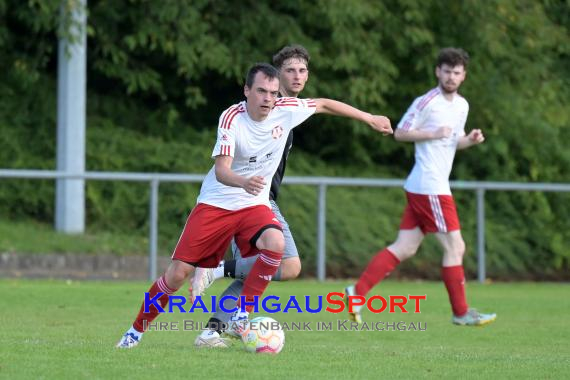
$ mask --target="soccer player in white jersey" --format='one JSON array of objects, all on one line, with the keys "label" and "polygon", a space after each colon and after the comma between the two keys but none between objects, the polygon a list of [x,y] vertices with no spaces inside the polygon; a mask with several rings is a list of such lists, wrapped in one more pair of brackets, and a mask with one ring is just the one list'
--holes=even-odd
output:
[{"label": "soccer player in white jersey", "polygon": [[[460,150],[482,143],[485,139],[480,129],[473,129],[467,136],[464,129],[469,108],[467,101],[457,92],[465,78],[469,56],[464,50],[455,48],[444,48],[439,53],[435,73],[438,80],[438,86],[415,100],[402,118],[394,134],[396,141],[415,142],[415,164],[404,185],[408,204],[404,211],[396,241],[376,254],[360,277],[357,283],[345,289],[345,303],[349,295],[366,295],[370,289],[391,273],[400,262],[414,256],[427,233],[433,233],[443,248],[443,256],[441,272],[443,281],[448,292],[453,314],[452,319],[453,324],[473,326],[489,324],[496,319],[496,314],[483,314],[469,308],[466,300],[463,261],[465,246],[461,233],[455,203],[450,190],[449,178],[456,150]],[[360,307],[355,307],[352,311],[348,310],[350,319],[356,322],[361,323]]]},{"label": "soccer player in white jersey", "polygon": [[[154,300],[164,309],[168,303],[169,296],[176,292],[194,272],[196,267],[214,268],[218,266],[233,236],[243,256],[259,255],[250,273],[245,280],[241,295],[249,303],[253,303],[255,296],[261,296],[280,264],[284,248],[284,240],[280,225],[270,208],[268,180],[273,177],[284,149],[287,135],[295,127],[315,113],[325,113],[352,118],[366,123],[375,130],[384,134],[392,133],[390,122],[386,117],[367,113],[343,103],[328,99],[317,99],[277,98],[279,87],[278,71],[269,64],[261,63],[253,66],[248,72],[244,89],[246,100],[224,111],[219,120],[217,140],[212,155],[216,161],[204,180],[197,202],[188,219],[172,256],[172,261],[164,274],[152,284],[145,299]],[[132,326],[117,343],[118,348],[132,348],[139,344],[144,332],[161,311],[153,304],[149,305],[146,313],[144,301]],[[253,306],[246,303],[244,312],[239,307],[231,321],[246,321]],[[212,336],[219,333],[211,330]]]},{"label": "soccer player in white jersey", "polygon": [[[251,270],[258,256],[242,257],[234,239],[231,244],[233,259],[222,261],[217,268],[197,268],[195,275],[191,280],[190,292],[193,298],[201,294],[216,280],[223,277],[235,279],[217,299],[231,296],[238,297],[242,290],[244,280]],[[288,158],[293,142],[293,129],[288,136],[281,160],[270,184],[269,200],[273,212],[281,224],[285,241],[285,245],[280,267],[271,281],[284,281],[294,279],[301,273],[301,263],[296,244],[288,224],[281,212],[277,203],[281,183],[285,173]],[[298,97],[304,88],[309,76],[309,63],[310,57],[308,51],[302,45],[289,45],[284,47],[273,56],[273,63],[279,72],[280,83],[279,96],[284,97]],[[231,317],[231,313],[225,312],[219,307],[209,320],[207,330],[214,329],[220,334],[227,328]],[[220,338],[211,336],[207,331],[203,331],[195,340],[195,346],[200,347],[226,347],[225,342],[219,342]],[[227,298],[224,305],[227,310],[233,309],[237,302],[232,298]],[[231,335],[233,330],[229,329],[227,333]]]}]

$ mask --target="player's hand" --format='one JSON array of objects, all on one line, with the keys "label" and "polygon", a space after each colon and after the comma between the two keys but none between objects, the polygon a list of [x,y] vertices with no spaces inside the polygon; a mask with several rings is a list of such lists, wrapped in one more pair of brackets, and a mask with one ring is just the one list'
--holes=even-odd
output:
[{"label": "player's hand", "polygon": [[369,123],[370,126],[375,130],[381,133],[385,136],[392,134],[393,134],[393,129],[392,129],[390,120],[386,117],[381,115],[372,115],[372,117]]},{"label": "player's hand", "polygon": [[483,142],[484,142],[485,138],[481,130],[479,129],[474,129],[467,136],[470,142],[471,140],[472,144],[479,144]]},{"label": "player's hand", "polygon": [[254,195],[258,195],[263,189],[266,184],[266,183],[263,177],[259,176],[254,176],[247,179],[245,184],[242,188],[248,193]]},{"label": "player's hand", "polygon": [[452,128],[445,126],[443,127],[441,127],[434,131],[434,139],[440,139],[450,137],[452,133]]}]

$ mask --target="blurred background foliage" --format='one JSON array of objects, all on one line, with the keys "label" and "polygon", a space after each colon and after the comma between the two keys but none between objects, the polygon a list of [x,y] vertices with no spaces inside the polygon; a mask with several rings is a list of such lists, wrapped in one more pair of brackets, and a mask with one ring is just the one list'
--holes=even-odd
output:
[{"label": "blurred background foliage", "polygon": [[[88,1],[88,93],[87,170],[95,171],[205,173],[212,164],[210,157],[220,112],[243,99],[243,77],[248,67],[255,61],[266,61],[285,44],[302,43],[311,52],[310,78],[303,96],[335,98],[369,111],[389,116],[395,126],[413,99],[435,86],[434,61],[440,47],[457,46],[467,49],[472,59],[462,93],[471,103],[467,129],[481,128],[488,137],[484,145],[458,154],[451,179],[488,181],[570,182],[570,141],[570,0],[491,0],[487,1],[373,0],[206,1],[94,0]],[[55,169],[57,51],[60,0],[0,0],[0,168]],[[570,278],[570,196],[566,194],[501,192],[487,194],[487,244],[489,276],[496,278]],[[413,146],[373,134],[365,125],[327,116],[315,116],[297,131],[288,174],[391,178],[404,178],[413,164]],[[394,240],[405,199],[401,190],[334,188],[329,191],[327,250],[329,275],[357,275],[373,252]],[[145,233],[148,227],[148,185],[128,183],[87,182],[88,229]],[[52,181],[2,180],[0,184],[0,216],[6,220],[53,221],[54,185]],[[280,203],[299,245],[306,276],[314,273],[316,244],[316,188],[284,185]],[[163,184],[160,189],[160,225],[161,255],[170,252],[199,190],[199,185]],[[475,273],[475,205],[473,192],[457,192],[458,207],[468,248],[467,270]],[[417,258],[402,266],[400,276],[437,277],[441,252],[429,238]]]}]

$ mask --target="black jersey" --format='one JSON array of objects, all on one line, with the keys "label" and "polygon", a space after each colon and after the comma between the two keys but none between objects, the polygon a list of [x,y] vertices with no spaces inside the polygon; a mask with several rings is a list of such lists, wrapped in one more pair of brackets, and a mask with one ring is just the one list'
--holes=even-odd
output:
[{"label": "black jersey", "polygon": [[288,136],[282,158],[276,171],[272,179],[270,191],[269,196],[270,200],[276,201],[277,199],[280,186],[283,179],[286,167],[288,156],[293,144],[293,130],[291,130]]}]

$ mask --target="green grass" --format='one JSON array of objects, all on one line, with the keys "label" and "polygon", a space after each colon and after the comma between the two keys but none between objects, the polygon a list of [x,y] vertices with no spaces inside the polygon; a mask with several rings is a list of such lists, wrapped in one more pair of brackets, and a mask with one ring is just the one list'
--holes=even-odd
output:
[{"label": "green grass", "polygon": [[51,225],[29,221],[23,222],[0,220],[0,252],[17,252],[37,254],[48,253],[82,253],[128,255],[133,254],[148,254],[148,237],[131,234],[126,234],[103,232],[96,232],[88,230],[85,234],[77,235],[71,235],[56,232]]},{"label": "green grass", "polygon": [[[138,378],[142,379],[173,378],[216,378],[255,379],[324,378],[328,379],[395,378],[552,379],[567,378],[570,368],[570,288],[569,284],[499,283],[490,285],[468,284],[469,301],[483,311],[496,311],[499,319],[493,324],[479,329],[451,325],[447,296],[441,283],[386,281],[379,289],[385,295],[428,294],[419,314],[364,314],[365,321],[404,322],[426,323],[426,331],[314,331],[287,331],[284,350],[277,356],[248,354],[237,344],[226,350],[198,350],[193,347],[194,331],[149,331],[139,346],[131,350],[116,350],[113,345],[131,324],[148,283],[37,281],[20,280],[0,280],[0,378],[16,379]],[[290,294],[315,296],[342,290],[346,282],[331,282],[296,281],[272,284],[266,293],[285,297]],[[318,321],[345,320],[345,314],[313,313],[274,313],[274,318],[282,322],[310,322],[314,329]],[[171,314],[159,316],[158,321],[181,322],[185,320],[206,321],[208,316],[200,312],[196,314]],[[208,294],[218,294],[229,282],[219,280]]]}]

